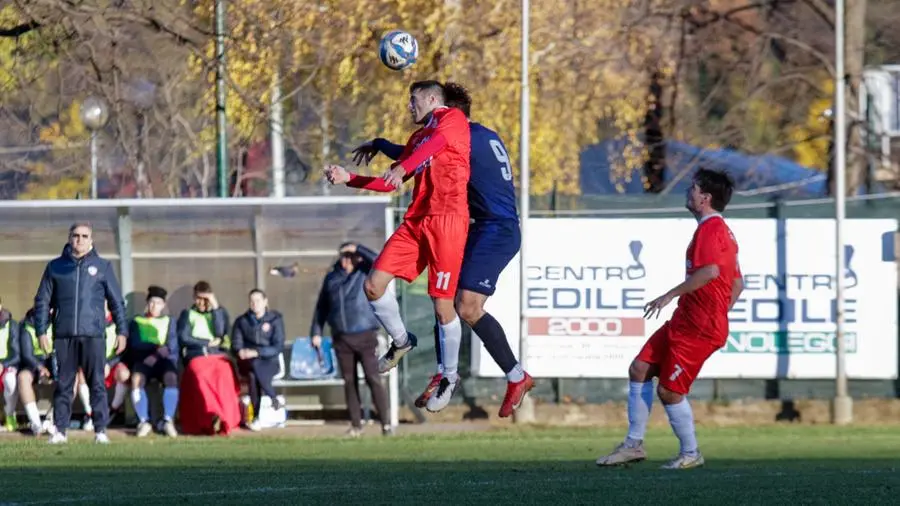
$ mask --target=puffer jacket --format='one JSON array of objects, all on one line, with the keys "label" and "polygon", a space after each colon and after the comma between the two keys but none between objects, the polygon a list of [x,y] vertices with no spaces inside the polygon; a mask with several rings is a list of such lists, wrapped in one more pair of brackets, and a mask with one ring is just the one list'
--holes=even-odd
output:
[{"label": "puffer jacket", "polygon": [[118,334],[127,336],[128,327],[125,315],[124,303],[119,285],[110,262],[100,257],[95,248],[79,259],[72,256],[71,246],[66,245],[60,256],[47,264],[36,295],[34,304],[35,318],[35,329],[38,336],[43,335],[50,324],[49,313],[50,308],[56,308],[53,323],[55,338],[88,337],[103,339],[105,335],[106,317],[104,302],[108,302]]},{"label": "puffer jacket", "polygon": [[380,325],[364,292],[363,285],[377,255],[371,250],[361,245],[357,245],[357,253],[362,257],[362,261],[349,275],[337,261],[324,280],[317,301],[309,336],[322,335],[324,324],[328,324],[333,335],[358,333],[378,329]]},{"label": "puffer jacket", "polygon": [[283,316],[277,311],[268,310],[259,320],[252,311],[248,311],[237,318],[234,324],[232,334],[232,350],[236,353],[243,349],[249,349],[256,350],[261,358],[265,359],[277,357],[283,350],[285,342],[285,334]]}]

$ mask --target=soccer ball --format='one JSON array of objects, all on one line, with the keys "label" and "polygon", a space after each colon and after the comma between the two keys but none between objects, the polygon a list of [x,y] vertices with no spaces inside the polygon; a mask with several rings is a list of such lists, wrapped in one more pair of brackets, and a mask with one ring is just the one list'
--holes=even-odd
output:
[{"label": "soccer ball", "polygon": [[381,40],[379,48],[380,58],[384,65],[393,70],[397,71],[405,69],[411,66],[416,62],[418,55],[418,44],[416,39],[406,31],[395,30],[386,34]]}]

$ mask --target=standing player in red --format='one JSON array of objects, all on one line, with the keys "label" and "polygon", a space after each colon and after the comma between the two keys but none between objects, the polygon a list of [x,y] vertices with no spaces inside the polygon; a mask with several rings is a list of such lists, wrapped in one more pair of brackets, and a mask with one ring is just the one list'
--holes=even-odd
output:
[{"label": "standing player in red", "polygon": [[[415,177],[412,200],[402,223],[385,244],[366,280],[364,289],[375,314],[392,339],[391,347],[379,361],[379,372],[385,372],[396,366],[402,357],[417,345],[416,337],[408,332],[401,318],[396,297],[386,289],[395,277],[411,282],[427,267],[428,271],[428,292],[432,299],[439,324],[442,344],[448,355],[457,356],[462,338],[461,324],[453,305],[469,226],[467,187],[470,175],[470,130],[467,118],[460,109],[446,107],[443,85],[436,81],[421,81],[410,85],[409,110],[415,123],[423,126],[411,135],[398,161],[380,178],[362,176],[350,173],[342,167],[332,165],[326,168],[326,176],[331,183],[378,191],[391,191],[400,187],[408,178]],[[449,381],[448,387],[435,396],[448,401],[460,383],[456,363],[445,365],[445,376]]]},{"label": "standing player in red", "polygon": [[733,234],[721,216],[732,195],[734,183],[726,173],[701,168],[696,173],[687,195],[686,207],[699,222],[686,254],[686,280],[665,294],[645,305],[645,317],[656,315],[675,298],[679,298],[678,305],[672,317],[652,335],[629,368],[630,384],[628,402],[629,431],[626,439],[610,454],[599,458],[596,463],[600,466],[612,466],[645,460],[646,455],[642,444],[653,399],[653,377],[659,377],[657,393],[664,406],[674,433],[680,441],[680,454],[662,467],[666,469],[684,469],[703,466],[704,460],[698,449],[692,411],[686,396],[706,360],[725,343],[728,333],[728,313],[744,287],[738,261],[738,246]]}]

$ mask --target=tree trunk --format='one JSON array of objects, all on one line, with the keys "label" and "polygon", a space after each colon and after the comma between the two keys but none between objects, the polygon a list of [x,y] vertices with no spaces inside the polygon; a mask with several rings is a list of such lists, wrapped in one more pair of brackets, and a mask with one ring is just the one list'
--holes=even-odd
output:
[{"label": "tree trunk", "polygon": [[846,102],[848,115],[847,152],[846,190],[848,195],[855,195],[860,187],[866,183],[868,178],[868,163],[866,151],[864,130],[867,126],[863,123],[865,119],[859,117],[859,107],[860,101],[866,98],[859,96],[865,62],[866,14],[867,0],[846,0],[845,39],[846,43],[845,56],[845,69],[848,81]]},{"label": "tree trunk", "polygon": [[646,180],[645,193],[660,193],[665,187],[665,177],[666,161],[665,140],[662,130],[663,109],[662,104],[662,75],[658,72],[654,72],[651,78],[649,89],[651,100],[645,116],[644,125],[645,143],[648,149],[648,157],[644,165],[644,176]]}]

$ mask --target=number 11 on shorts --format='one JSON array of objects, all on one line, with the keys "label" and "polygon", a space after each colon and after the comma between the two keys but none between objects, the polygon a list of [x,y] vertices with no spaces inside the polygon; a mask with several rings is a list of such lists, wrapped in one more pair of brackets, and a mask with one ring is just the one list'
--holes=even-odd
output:
[{"label": "number 11 on shorts", "polygon": [[435,288],[438,290],[447,291],[450,281],[451,273],[447,272],[438,272],[436,278],[436,283]]}]

